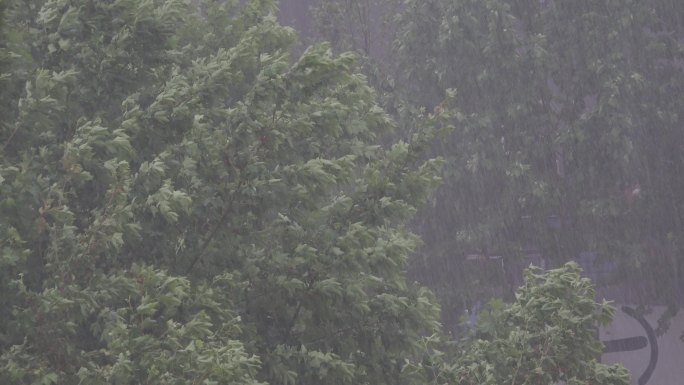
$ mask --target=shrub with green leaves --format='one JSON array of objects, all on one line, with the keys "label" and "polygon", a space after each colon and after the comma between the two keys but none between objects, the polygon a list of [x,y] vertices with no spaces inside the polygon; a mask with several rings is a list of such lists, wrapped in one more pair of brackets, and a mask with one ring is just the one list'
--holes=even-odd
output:
[{"label": "shrub with green leaves", "polygon": [[628,371],[619,365],[608,366],[598,362],[604,345],[596,339],[596,327],[611,323],[614,311],[607,301],[595,302],[595,290],[589,280],[580,276],[581,270],[576,263],[571,262],[558,269],[546,271],[533,267],[525,270],[524,285],[517,290],[514,303],[506,304],[500,301],[491,301],[487,310],[480,315],[476,327],[469,338],[469,346],[453,369],[457,384],[547,384],[562,383],[570,385],[590,384],[601,385],[629,385]]},{"label": "shrub with green leaves", "polygon": [[434,384],[487,385],[511,384],[518,385],[541,385],[554,384],[577,385],[630,385],[629,374],[625,368],[618,364],[610,366],[598,362],[604,345],[596,339],[596,327],[608,324],[612,320],[614,309],[607,301],[596,302],[594,288],[588,279],[580,276],[581,269],[573,262],[547,272],[533,266],[526,270],[523,286],[517,290],[515,299],[511,304],[493,299],[479,315],[477,321],[464,339],[450,349],[448,354],[433,350],[431,355],[415,370],[428,374]]}]

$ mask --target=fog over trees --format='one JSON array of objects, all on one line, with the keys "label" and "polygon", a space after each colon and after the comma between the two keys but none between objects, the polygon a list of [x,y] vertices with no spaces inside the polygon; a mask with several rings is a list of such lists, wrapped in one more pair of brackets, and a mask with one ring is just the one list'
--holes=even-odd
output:
[{"label": "fog over trees", "polygon": [[667,306],[656,331],[664,333],[684,302],[684,132],[680,118],[684,108],[684,2],[669,0],[545,0],[192,0],[0,0],[0,379],[6,384],[575,384],[630,385],[629,373],[620,366],[599,363],[603,347],[595,328],[609,324],[616,310],[602,298],[607,292],[626,304]]}]

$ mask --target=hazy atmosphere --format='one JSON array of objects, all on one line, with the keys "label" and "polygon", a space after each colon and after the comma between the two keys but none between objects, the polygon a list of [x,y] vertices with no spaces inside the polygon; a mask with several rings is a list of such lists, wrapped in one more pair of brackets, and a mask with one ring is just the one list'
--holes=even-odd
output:
[{"label": "hazy atmosphere", "polygon": [[0,0],[0,384],[447,385],[679,385],[684,373],[684,0]]}]

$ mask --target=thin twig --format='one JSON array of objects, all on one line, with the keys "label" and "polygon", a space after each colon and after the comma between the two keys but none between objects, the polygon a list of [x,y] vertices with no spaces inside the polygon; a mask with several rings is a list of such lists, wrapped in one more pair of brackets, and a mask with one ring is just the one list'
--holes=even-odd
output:
[{"label": "thin twig", "polygon": [[238,194],[239,190],[243,183],[243,179],[241,178],[233,194],[231,194],[230,198],[221,216],[209,235],[205,240],[201,247],[199,252],[192,261],[185,273],[185,275],[189,274],[193,269],[198,261],[204,256],[207,249],[210,243],[214,238],[218,232],[230,212],[236,195]]},{"label": "thin twig", "polygon": [[17,132],[19,127],[18,125],[15,125],[15,127],[11,134],[3,146],[1,150],[0,148],[0,152],[4,152],[5,150],[8,146]]}]

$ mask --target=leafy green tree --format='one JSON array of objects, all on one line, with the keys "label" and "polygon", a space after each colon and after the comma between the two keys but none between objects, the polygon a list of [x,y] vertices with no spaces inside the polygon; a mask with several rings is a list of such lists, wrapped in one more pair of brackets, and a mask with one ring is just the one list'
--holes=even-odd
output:
[{"label": "leafy green tree", "polygon": [[395,126],[362,76],[352,72],[352,55],[334,56],[326,45],[313,46],[296,59],[289,56],[296,34],[276,23],[271,1],[225,2],[56,0],[6,1],[3,16],[1,53],[3,117],[0,129],[0,375],[10,383],[73,384],[195,383],[354,384],[422,383],[422,374],[405,374],[406,365],[421,362],[432,336],[439,332],[438,308],[428,290],[405,283],[407,260],[420,242],[404,225],[440,180],[438,159],[424,160],[424,152],[442,123],[436,116],[407,140],[383,146],[380,140]]}]

